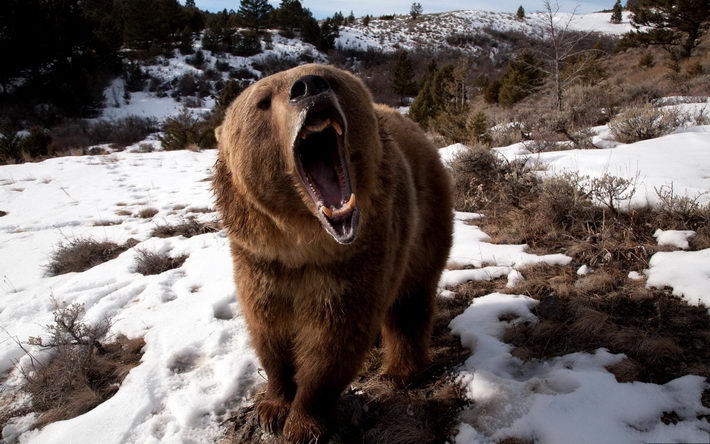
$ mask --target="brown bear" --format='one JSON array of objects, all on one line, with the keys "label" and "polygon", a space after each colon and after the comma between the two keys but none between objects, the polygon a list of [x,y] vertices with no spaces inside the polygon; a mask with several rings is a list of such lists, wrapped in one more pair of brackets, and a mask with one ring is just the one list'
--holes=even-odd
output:
[{"label": "brown bear", "polygon": [[360,80],[349,73],[329,66],[311,64],[297,67],[260,80],[245,90],[228,109],[223,123],[216,131],[219,149],[213,180],[216,202],[230,241],[238,297],[254,346],[268,378],[265,396],[256,409],[261,428],[273,433],[281,432],[289,443],[324,442],[340,394],[356,376],[370,347],[381,333],[385,363],[383,375],[400,383],[408,383],[427,367],[434,296],[452,241],[452,203],[450,178],[435,149],[416,124],[386,106],[372,104],[372,96]]}]

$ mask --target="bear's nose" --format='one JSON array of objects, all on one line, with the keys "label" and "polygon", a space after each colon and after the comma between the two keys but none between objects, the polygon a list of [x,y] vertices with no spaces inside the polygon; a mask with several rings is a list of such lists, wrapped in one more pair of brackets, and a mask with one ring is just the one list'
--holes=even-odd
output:
[{"label": "bear's nose", "polygon": [[330,90],[330,85],[326,79],[317,75],[306,75],[296,80],[293,84],[290,91],[289,98],[292,101],[296,101],[310,96],[314,96],[325,91]]}]

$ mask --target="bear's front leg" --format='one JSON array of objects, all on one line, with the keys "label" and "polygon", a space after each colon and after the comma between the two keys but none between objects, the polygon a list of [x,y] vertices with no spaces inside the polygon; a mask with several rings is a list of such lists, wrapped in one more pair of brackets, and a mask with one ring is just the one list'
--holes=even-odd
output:
[{"label": "bear's front leg", "polygon": [[357,374],[373,339],[372,328],[368,325],[360,325],[372,320],[367,318],[350,317],[349,322],[338,323],[329,318],[325,321],[313,319],[298,334],[296,349],[297,372],[295,377],[297,389],[284,429],[284,437],[289,444],[326,443],[329,433],[329,426],[335,418],[336,407],[339,396]]},{"label": "bear's front leg", "polygon": [[264,397],[257,407],[257,416],[261,427],[267,432],[277,434],[283,429],[291,404],[296,392],[296,386],[294,380],[294,372],[291,342],[284,338],[279,337],[278,332],[265,328],[273,331],[263,331],[253,335],[255,348],[268,378],[266,391]]}]

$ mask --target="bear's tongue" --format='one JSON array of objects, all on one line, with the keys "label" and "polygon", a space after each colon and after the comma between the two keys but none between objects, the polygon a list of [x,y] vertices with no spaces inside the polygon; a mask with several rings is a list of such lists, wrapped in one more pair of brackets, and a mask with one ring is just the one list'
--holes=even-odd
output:
[{"label": "bear's tongue", "polygon": [[323,204],[330,207],[340,207],[342,203],[343,198],[340,185],[340,180],[335,166],[330,159],[316,157],[314,160],[313,158],[306,168],[309,175],[313,181],[320,195],[323,200]]}]

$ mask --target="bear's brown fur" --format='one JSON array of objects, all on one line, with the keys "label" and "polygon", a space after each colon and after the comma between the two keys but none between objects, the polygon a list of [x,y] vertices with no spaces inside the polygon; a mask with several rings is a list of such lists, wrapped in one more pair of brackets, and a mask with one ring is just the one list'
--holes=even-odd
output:
[{"label": "bear's brown fur", "polygon": [[267,77],[246,89],[228,109],[223,125],[217,129],[219,152],[213,182],[218,207],[229,236],[238,296],[255,348],[268,377],[265,399],[256,407],[260,425],[270,432],[282,432],[289,443],[325,441],[338,397],[355,376],[380,332],[385,352],[384,376],[407,383],[426,367],[435,288],[446,261],[452,238],[452,204],[450,179],[435,150],[418,126],[387,106],[373,105],[371,96],[360,80],[344,71],[329,66],[305,65]]}]

